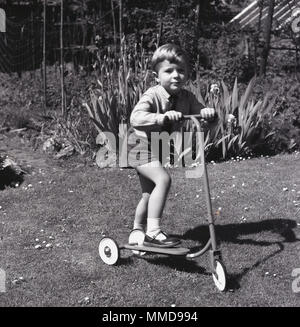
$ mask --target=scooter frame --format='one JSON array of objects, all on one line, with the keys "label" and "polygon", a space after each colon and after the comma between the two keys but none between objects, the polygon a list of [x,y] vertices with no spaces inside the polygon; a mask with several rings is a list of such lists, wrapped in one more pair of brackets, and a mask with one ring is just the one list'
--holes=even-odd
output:
[{"label": "scooter frame", "polygon": [[[201,250],[194,252],[191,251],[191,249],[177,246],[169,248],[163,248],[151,246],[146,246],[142,245],[144,234],[144,232],[135,230],[131,232],[140,233],[139,237],[142,239],[135,244],[124,244],[120,246],[118,244],[113,238],[105,236],[99,241],[99,254],[104,263],[111,265],[116,265],[120,256],[120,251],[125,249],[130,250],[134,253],[142,255],[146,253],[152,253],[166,255],[171,255],[184,257],[187,259],[193,259],[202,255],[208,251],[210,260],[210,267],[213,279],[216,286],[220,291],[225,291],[227,284],[227,276],[226,269],[222,261],[221,252],[217,245],[214,218],[212,208],[209,183],[207,169],[205,161],[203,157],[203,170],[204,190],[207,208],[207,219],[209,230],[210,238]],[[200,115],[184,115],[183,119],[190,119],[194,122],[197,132],[202,132],[203,128],[202,124],[203,120],[199,122]],[[202,147],[204,147],[203,137],[201,136]]]}]

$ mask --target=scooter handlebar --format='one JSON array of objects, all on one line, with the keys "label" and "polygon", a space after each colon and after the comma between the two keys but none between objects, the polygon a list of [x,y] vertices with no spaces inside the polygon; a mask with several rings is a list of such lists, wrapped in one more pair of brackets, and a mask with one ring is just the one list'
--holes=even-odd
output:
[{"label": "scooter handlebar", "polygon": [[[205,119],[207,118],[203,118],[201,114],[189,115],[183,115],[180,121],[181,121],[193,118],[200,119],[206,121],[213,121],[217,119],[218,117],[217,113],[215,113],[215,115],[211,118]],[[169,123],[170,121],[171,120],[167,117],[169,116],[165,116],[163,122],[165,124]]]}]

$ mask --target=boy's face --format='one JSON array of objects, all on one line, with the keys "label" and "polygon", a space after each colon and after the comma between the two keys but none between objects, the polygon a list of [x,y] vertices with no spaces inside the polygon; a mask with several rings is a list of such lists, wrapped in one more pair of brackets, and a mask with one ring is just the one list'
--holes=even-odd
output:
[{"label": "boy's face", "polygon": [[163,62],[159,63],[158,70],[156,77],[157,81],[164,87],[169,94],[175,94],[180,91],[180,90],[184,85],[187,80],[188,76],[188,72],[187,65],[184,63],[172,63],[168,61],[170,60],[164,60]]}]

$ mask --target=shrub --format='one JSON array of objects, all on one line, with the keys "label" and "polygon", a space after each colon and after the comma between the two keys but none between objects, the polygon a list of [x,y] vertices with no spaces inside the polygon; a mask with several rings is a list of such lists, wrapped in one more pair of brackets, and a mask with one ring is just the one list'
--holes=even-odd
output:
[{"label": "shrub", "polygon": [[238,89],[237,78],[231,92],[223,81],[219,84],[205,85],[204,90],[204,94],[201,93],[201,83],[198,79],[195,83],[190,83],[189,87],[203,105],[207,107],[214,107],[218,115],[218,120],[215,127],[209,131],[206,147],[209,156],[215,159],[226,159],[233,156],[242,156],[251,154],[256,145],[257,134],[261,132],[264,121],[271,111],[275,101],[274,98],[270,100],[270,94],[266,94],[263,100],[259,100],[255,101],[252,96],[253,89],[255,84],[255,77],[249,83],[245,91],[241,95]]},{"label": "shrub", "polygon": [[7,156],[1,155],[0,153],[0,190],[2,190],[7,186],[18,187],[23,180],[23,176],[25,172],[21,167],[21,166]]},{"label": "shrub", "polygon": [[97,71],[97,86],[90,87],[90,101],[85,101],[83,104],[87,111],[99,134],[97,140],[98,143],[105,147],[110,151],[114,150],[103,132],[109,132],[113,133],[116,139],[123,137],[122,132],[118,127],[122,124],[128,124],[130,114],[134,106],[151,82],[148,67],[148,60],[143,49],[139,49],[135,47],[134,52],[128,52],[124,38],[122,45],[122,55],[120,59],[114,57],[113,53],[109,51],[104,57],[99,57],[96,63]]},{"label": "shrub", "polygon": [[256,151],[259,153],[263,153],[274,154],[284,152],[288,152],[300,149],[300,114],[299,110],[300,92],[300,84],[295,76],[279,77],[268,76],[266,79],[258,81],[255,91],[258,97],[263,94],[267,90],[276,100],[270,113],[265,117],[261,132],[261,139],[262,141],[267,134],[268,137],[265,143],[258,144]]}]

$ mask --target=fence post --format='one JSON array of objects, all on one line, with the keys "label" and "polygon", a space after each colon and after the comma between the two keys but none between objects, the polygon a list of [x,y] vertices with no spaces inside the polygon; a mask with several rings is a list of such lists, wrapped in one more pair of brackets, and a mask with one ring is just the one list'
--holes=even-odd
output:
[{"label": "fence post", "polygon": [[266,20],[265,31],[265,35],[264,46],[262,52],[262,58],[260,70],[260,76],[265,76],[266,72],[267,62],[269,54],[270,48],[271,34],[273,18],[274,8],[275,4],[275,0],[269,0],[269,4],[268,13]]},{"label": "fence post", "polygon": [[47,4],[47,0],[44,1],[43,25],[43,82],[44,100],[44,110],[46,113],[47,105],[47,79],[46,74],[47,76],[46,67],[46,22],[46,16]]},{"label": "fence post", "polygon": [[61,100],[62,116],[65,117],[65,103],[64,84],[64,48],[63,35],[63,31],[64,17],[63,19],[64,10],[63,8],[64,4],[63,0],[61,0],[61,13],[60,32],[60,53],[61,69],[60,74],[61,72]]},{"label": "fence post", "polygon": [[123,21],[123,11],[122,0],[119,0],[119,25],[120,41],[121,56],[122,58],[122,45],[123,31],[122,27]]},{"label": "fence post", "polygon": [[32,59],[32,76],[35,69],[35,42],[34,25],[34,8],[33,6],[37,3],[34,3],[34,4],[31,8],[31,40]]},{"label": "fence post", "polygon": [[111,10],[112,16],[113,30],[114,46],[114,51],[116,57],[117,51],[117,39],[116,26],[115,15],[115,11],[114,7],[113,0],[111,0]]}]

